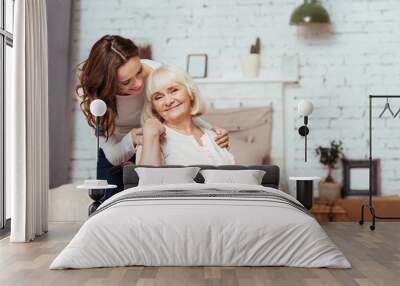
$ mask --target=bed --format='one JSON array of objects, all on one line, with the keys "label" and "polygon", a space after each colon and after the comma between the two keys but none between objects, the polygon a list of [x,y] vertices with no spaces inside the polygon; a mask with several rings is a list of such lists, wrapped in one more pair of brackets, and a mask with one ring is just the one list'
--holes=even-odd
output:
[{"label": "bed", "polygon": [[136,166],[125,166],[124,171],[124,183],[126,189],[104,202],[98,209],[84,224],[72,240],[50,265],[50,269],[109,267],[136,265],[153,266],[277,266],[351,268],[350,264],[343,254],[330,239],[317,222],[300,203],[289,195],[279,190],[279,168],[275,166],[198,166],[203,169],[253,169],[266,170],[261,185],[229,184],[204,184],[200,173],[195,178],[196,183],[144,186],[138,186],[138,176],[135,170]]}]

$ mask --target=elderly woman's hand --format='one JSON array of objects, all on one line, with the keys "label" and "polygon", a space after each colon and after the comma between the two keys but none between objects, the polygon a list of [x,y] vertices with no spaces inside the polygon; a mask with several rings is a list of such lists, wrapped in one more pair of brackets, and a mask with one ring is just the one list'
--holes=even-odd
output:
[{"label": "elderly woman's hand", "polygon": [[141,128],[133,128],[131,131],[131,135],[133,143],[136,145],[142,145],[143,143],[143,129]]},{"label": "elderly woman's hand", "polygon": [[229,148],[229,135],[227,130],[217,127],[212,127],[212,129],[217,135],[215,139],[215,142],[222,148]]},{"label": "elderly woman's hand", "polygon": [[164,135],[166,130],[164,125],[157,119],[152,118],[147,120],[146,121],[143,126],[143,136],[149,138],[160,137],[160,138]]}]

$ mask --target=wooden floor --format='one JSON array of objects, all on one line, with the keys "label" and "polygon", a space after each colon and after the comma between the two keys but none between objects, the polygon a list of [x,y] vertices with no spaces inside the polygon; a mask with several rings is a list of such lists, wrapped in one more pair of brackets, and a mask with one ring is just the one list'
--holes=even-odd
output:
[{"label": "wooden floor", "polygon": [[51,224],[49,233],[43,237],[31,243],[25,244],[10,244],[7,238],[0,241],[0,286],[35,285],[66,285],[70,286],[81,285],[138,285],[142,286],[163,285],[171,286],[188,285],[253,285],[257,286],[266,285],[366,285],[400,285],[400,223],[390,222],[380,222],[374,232],[369,230],[368,225],[360,226],[356,223],[332,223],[323,224],[324,229],[352,263],[353,268],[348,270],[328,269],[312,269],[281,267],[132,267],[77,270],[48,270],[48,266],[55,257],[63,248],[79,228],[80,224]]}]

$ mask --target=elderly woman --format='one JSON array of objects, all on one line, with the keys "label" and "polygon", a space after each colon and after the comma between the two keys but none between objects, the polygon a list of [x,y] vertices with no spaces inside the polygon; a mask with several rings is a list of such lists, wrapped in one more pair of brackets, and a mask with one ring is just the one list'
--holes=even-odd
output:
[{"label": "elderly woman", "polygon": [[143,145],[138,151],[137,162],[140,164],[163,165],[177,164],[181,165],[202,164],[218,165],[227,164],[234,164],[234,159],[231,153],[225,148],[221,148],[215,141],[216,133],[209,128],[197,125],[193,119],[204,112],[204,105],[200,97],[199,92],[192,78],[184,71],[178,67],[170,66],[162,66],[152,72],[146,83],[147,88],[146,97],[142,114],[143,138]]}]

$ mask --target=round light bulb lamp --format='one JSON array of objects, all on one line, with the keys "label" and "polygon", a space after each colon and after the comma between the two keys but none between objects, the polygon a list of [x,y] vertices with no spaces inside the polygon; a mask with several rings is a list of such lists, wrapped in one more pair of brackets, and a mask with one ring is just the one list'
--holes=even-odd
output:
[{"label": "round light bulb lamp", "polygon": [[92,101],[90,105],[90,111],[93,116],[99,117],[103,116],[106,112],[107,110],[107,106],[105,102],[103,100],[99,99],[96,99]]},{"label": "round light bulb lamp", "polygon": [[298,113],[303,116],[307,116],[311,114],[313,111],[314,107],[311,101],[307,100],[301,100],[298,104]]},{"label": "round light bulb lamp", "polygon": [[298,26],[312,24],[329,24],[331,23],[329,15],[325,8],[319,4],[316,0],[304,0],[304,3],[296,8],[292,14],[290,20],[290,25],[294,25]]}]

